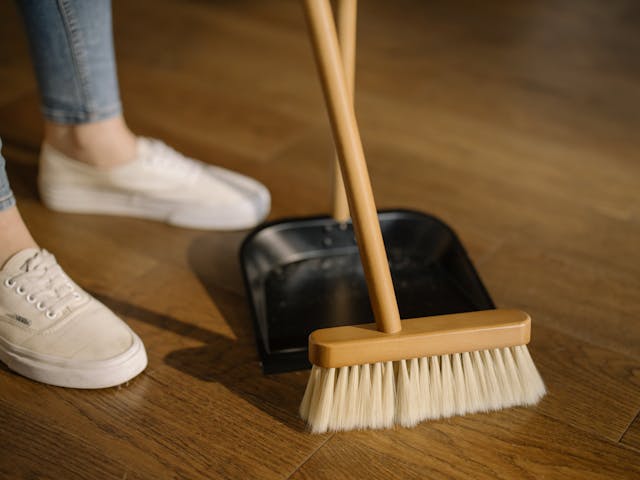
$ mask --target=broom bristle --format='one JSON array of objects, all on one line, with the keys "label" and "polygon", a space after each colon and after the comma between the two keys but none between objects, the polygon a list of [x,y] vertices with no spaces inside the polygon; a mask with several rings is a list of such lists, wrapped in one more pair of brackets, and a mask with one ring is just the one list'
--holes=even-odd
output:
[{"label": "broom bristle", "polygon": [[491,411],[518,405],[533,405],[547,392],[526,345],[512,347],[365,365],[327,369],[313,366],[300,409],[300,416],[307,421],[313,433],[359,429],[373,429],[388,428],[396,424],[410,428],[423,420],[442,418],[470,413]]}]

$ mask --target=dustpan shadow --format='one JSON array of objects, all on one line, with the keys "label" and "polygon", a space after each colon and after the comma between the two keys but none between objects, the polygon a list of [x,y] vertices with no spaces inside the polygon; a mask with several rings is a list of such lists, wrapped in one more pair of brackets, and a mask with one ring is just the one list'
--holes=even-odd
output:
[{"label": "dustpan shadow", "polygon": [[262,379],[262,373],[259,365],[240,364],[227,368],[214,367],[224,356],[219,346],[213,343],[200,347],[188,348],[174,351],[165,356],[164,360],[166,364],[182,372],[197,378],[202,381],[219,383],[238,396],[287,427],[300,432],[305,431],[305,423],[298,417],[297,412],[304,390],[303,382],[298,382],[293,386],[290,382],[269,378]]},{"label": "dustpan shadow", "polygon": [[291,428],[304,431],[304,423],[298,418],[297,410],[306,386],[308,372],[300,372],[281,375],[263,375],[256,348],[253,326],[245,296],[238,254],[240,245],[247,232],[210,232],[197,237],[190,245],[188,251],[188,261],[191,268],[213,301],[232,331],[235,340],[208,330],[165,315],[156,318],[143,311],[128,311],[129,315],[201,342],[205,345],[172,351],[164,357],[164,362],[173,368],[202,381],[219,383],[257,408]]}]

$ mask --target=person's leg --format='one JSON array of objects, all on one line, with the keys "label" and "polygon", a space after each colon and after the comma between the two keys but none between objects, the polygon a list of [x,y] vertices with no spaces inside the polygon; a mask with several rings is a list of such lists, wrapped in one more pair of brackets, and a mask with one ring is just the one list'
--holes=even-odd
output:
[{"label": "person's leg", "polygon": [[27,31],[40,92],[43,113],[45,120],[45,142],[71,158],[102,167],[119,165],[134,159],[136,152],[136,139],[123,120],[117,77],[113,43],[110,0],[64,0],[43,2],[39,0],[19,0],[20,5]]},{"label": "person's leg", "polygon": [[37,245],[23,221],[17,207],[14,205],[4,209],[0,208],[0,267],[12,256],[16,253],[26,248],[36,248]]},{"label": "person's leg", "polygon": [[[147,365],[146,353],[141,340],[123,321],[69,278],[51,254],[37,245],[20,216],[5,170],[5,161],[0,152],[0,360],[12,370],[34,380],[54,385],[77,388],[99,388],[119,385],[138,375]],[[34,14],[45,27],[47,13],[37,9],[34,2]],[[40,61],[56,62],[57,58],[45,58]],[[49,4],[54,2],[39,2],[38,5]]]},{"label": "person's leg", "polygon": [[2,143],[0,140],[0,269],[8,259],[21,250],[28,248],[36,248],[37,245],[23,221],[17,209],[15,199],[11,190],[5,168],[5,161],[1,152]]},{"label": "person's leg", "polygon": [[73,282],[64,272],[53,255],[38,247],[21,218],[5,171],[5,161],[0,152],[0,360],[12,370],[34,380],[55,385],[77,388],[99,388],[119,385],[138,375],[147,365],[146,350],[138,336],[112,312]]},{"label": "person's leg", "polygon": [[101,168],[108,168],[126,164],[134,160],[136,153],[136,137],[128,128],[121,114],[108,119],[89,123],[71,125],[45,121],[45,135],[44,142],[70,158]]},{"label": "person's leg", "polygon": [[210,167],[182,155],[156,140],[139,138],[132,134],[122,117],[113,47],[110,0],[61,0],[55,1],[21,0],[20,4],[27,28],[39,84],[46,123],[39,180],[41,198],[49,208],[65,212],[124,215],[161,220],[174,225],[210,229],[240,229],[253,227],[265,218],[270,209],[270,194],[264,186],[252,179],[221,168]]}]

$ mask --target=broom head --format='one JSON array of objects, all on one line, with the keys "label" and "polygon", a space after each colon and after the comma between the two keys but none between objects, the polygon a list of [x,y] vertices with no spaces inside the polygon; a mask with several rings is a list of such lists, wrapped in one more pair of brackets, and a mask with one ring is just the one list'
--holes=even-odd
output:
[{"label": "broom head", "polygon": [[389,428],[396,424],[409,427],[425,420],[501,409],[513,406],[536,404],[545,393],[545,387],[526,346],[530,339],[531,319],[524,311],[502,309],[403,320],[401,333],[387,334],[377,330],[376,324],[345,326],[314,331],[309,338],[309,358],[313,367],[299,412],[314,433],[367,428]]}]

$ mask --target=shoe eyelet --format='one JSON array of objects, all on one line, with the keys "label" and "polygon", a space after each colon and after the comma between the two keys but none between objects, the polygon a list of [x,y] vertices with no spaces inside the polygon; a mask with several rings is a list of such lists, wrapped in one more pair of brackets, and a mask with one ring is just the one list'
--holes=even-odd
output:
[{"label": "shoe eyelet", "polygon": [[80,299],[81,297],[80,293],[76,292],[74,292],[73,296],[75,297],[73,298]]},{"label": "shoe eyelet", "polygon": [[19,295],[24,295],[26,293],[26,289],[21,285],[16,288],[16,293]]},{"label": "shoe eyelet", "polygon": [[13,288],[16,284],[16,281],[10,278],[8,278],[4,281],[4,285],[9,288]]},{"label": "shoe eyelet", "polygon": [[57,313],[55,312],[50,311],[52,310],[47,310],[45,314],[48,319],[55,319],[57,317]]},{"label": "shoe eyelet", "polygon": [[42,302],[41,301],[36,304],[36,309],[40,311],[44,311],[46,309],[46,305]]},{"label": "shoe eyelet", "polygon": [[35,298],[32,294],[28,294],[26,297],[27,302],[32,304],[33,303],[35,302]]}]

